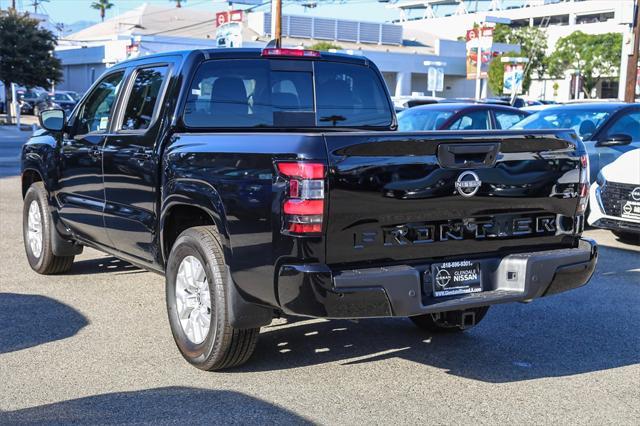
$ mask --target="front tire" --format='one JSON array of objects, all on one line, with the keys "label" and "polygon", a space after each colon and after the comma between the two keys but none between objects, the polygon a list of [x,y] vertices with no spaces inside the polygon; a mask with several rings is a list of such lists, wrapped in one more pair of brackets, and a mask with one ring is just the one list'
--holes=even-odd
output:
[{"label": "front tire", "polygon": [[[453,311],[421,315],[410,317],[414,324],[419,328],[426,331],[438,333],[447,332],[461,332],[469,329],[477,325],[485,316],[490,306],[483,307],[473,308],[462,311]],[[473,323],[469,324],[470,319],[473,319]]]},{"label": "front tire", "polygon": [[166,299],[170,326],[175,341],[181,353],[186,360],[198,368],[211,371],[234,367],[245,363],[255,350],[260,328],[238,329],[231,326],[228,307],[228,295],[232,288],[233,283],[228,282],[229,277],[218,233],[213,226],[202,226],[188,229],[179,236],[173,246],[167,263],[166,278]]},{"label": "front tire", "polygon": [[30,267],[37,273],[46,275],[63,273],[68,271],[71,267],[74,260],[74,256],[58,256],[53,253],[52,248],[52,232],[57,232],[53,229],[53,225],[49,209],[48,194],[42,182],[35,182],[28,190],[24,198],[23,213],[23,239],[26,253]]}]

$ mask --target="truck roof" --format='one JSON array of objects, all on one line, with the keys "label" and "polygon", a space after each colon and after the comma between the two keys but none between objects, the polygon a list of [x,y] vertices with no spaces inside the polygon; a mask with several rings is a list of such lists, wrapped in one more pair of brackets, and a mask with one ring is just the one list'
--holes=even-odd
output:
[{"label": "truck roof", "polygon": [[[263,58],[262,53],[264,49],[258,48],[212,48],[210,49],[196,49],[164,52],[150,55],[147,55],[123,61],[115,65],[116,67],[154,58],[160,58],[172,56],[179,56],[186,59],[190,55],[200,53],[211,59],[252,59]],[[324,60],[345,62],[362,65],[368,65],[369,61],[365,56],[359,55],[352,55],[341,53],[335,53],[322,51],[320,56],[310,57],[300,57],[283,55],[282,58],[298,60],[313,60],[320,61]],[[279,56],[269,56],[270,59],[277,59]]]}]

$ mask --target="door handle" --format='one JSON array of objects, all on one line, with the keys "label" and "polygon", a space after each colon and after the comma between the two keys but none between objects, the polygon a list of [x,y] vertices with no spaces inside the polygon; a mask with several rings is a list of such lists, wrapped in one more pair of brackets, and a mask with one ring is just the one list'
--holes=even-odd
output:
[{"label": "door handle", "polygon": [[500,143],[485,143],[481,144],[440,144],[437,151],[438,161],[441,167],[462,169],[467,168],[473,168],[492,167],[495,165],[500,146]]},{"label": "door handle", "polygon": [[151,155],[143,150],[139,150],[133,154],[133,158],[139,162],[140,163],[142,163],[151,159]]}]

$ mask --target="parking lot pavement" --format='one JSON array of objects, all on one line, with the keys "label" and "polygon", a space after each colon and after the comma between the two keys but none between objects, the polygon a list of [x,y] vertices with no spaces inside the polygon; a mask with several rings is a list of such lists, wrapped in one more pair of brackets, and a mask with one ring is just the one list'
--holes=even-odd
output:
[{"label": "parking lot pavement", "polygon": [[423,335],[406,319],[379,319],[360,322],[282,319],[263,329],[256,352],[248,364],[231,371],[215,373],[202,372],[186,364],[174,346],[165,313],[163,278],[87,248],[67,275],[43,277],[30,271],[22,248],[19,179],[11,176],[0,181],[0,424],[15,423],[257,423],[389,424],[442,423],[540,424],[545,423],[600,424],[637,424],[640,411],[640,248],[623,244],[606,231],[590,231],[586,234],[601,242],[600,260],[592,283],[574,291],[525,304],[494,306],[482,324],[461,335]]},{"label": "parking lot pavement", "polygon": [[20,167],[20,148],[28,138],[32,132],[28,131],[21,131],[12,126],[0,126],[0,178],[5,177],[19,175]]}]

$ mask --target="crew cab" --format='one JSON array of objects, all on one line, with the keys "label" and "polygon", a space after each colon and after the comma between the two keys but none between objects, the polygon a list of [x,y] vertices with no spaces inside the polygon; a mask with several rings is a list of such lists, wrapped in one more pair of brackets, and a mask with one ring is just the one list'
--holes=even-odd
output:
[{"label": "crew cab", "polygon": [[590,279],[598,257],[595,242],[581,238],[588,195],[587,155],[581,141],[572,130],[399,132],[385,81],[374,64],[363,57],[300,50],[270,49],[203,50],[148,56],[116,64],[101,76],[68,117],[63,110],[44,110],[40,116],[42,129],[29,140],[22,152],[23,229],[26,252],[31,268],[42,274],[67,272],[84,246],[96,248],[165,277],[169,323],[178,348],[186,360],[201,369],[215,370],[244,364],[254,351],[260,328],[279,315],[331,318],[407,317],[427,331],[460,331],[478,324],[492,304],[530,300],[582,286]]}]

